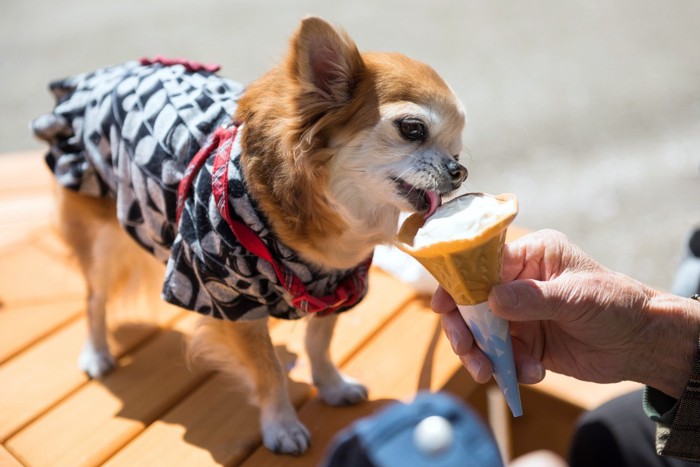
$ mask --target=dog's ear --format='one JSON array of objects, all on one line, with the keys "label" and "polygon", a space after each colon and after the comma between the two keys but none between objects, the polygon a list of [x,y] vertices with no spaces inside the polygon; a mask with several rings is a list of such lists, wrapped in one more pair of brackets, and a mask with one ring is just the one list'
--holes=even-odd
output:
[{"label": "dog's ear", "polygon": [[289,64],[291,71],[302,86],[302,92],[314,100],[316,105],[320,104],[319,100],[324,101],[330,107],[344,104],[351,98],[353,89],[362,71],[364,65],[356,45],[344,31],[339,30],[321,18],[315,17],[308,17],[303,19],[299,28],[292,39],[292,51]]}]

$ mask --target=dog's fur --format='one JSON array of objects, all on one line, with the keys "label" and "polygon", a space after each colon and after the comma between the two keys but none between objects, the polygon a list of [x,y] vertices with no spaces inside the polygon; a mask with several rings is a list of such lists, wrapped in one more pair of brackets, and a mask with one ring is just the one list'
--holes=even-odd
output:
[{"label": "dog's fur", "polygon": [[[460,152],[464,113],[459,100],[435,71],[423,64],[395,53],[359,53],[350,37],[319,18],[304,19],[291,40],[290,52],[283,63],[249,86],[239,103],[236,119],[244,123],[242,166],[250,195],[256,200],[278,238],[307,261],[324,268],[351,269],[370,255],[374,245],[391,242],[397,227],[399,211],[435,209],[435,199],[458,188],[467,171],[455,161]],[[265,320],[230,322],[204,317],[190,343],[193,354],[205,356],[224,372],[244,371],[260,410],[264,444],[274,452],[300,454],[308,448],[309,433],[298,419],[288,397],[285,374],[275,356]],[[128,241],[117,222],[113,200],[87,198],[64,188],[59,195],[62,228],[68,241],[75,250],[88,284],[89,339],[80,357],[81,367],[94,378],[103,375],[115,365],[106,343],[105,306],[114,280],[129,267],[120,248],[114,248],[114,242]],[[340,374],[330,360],[328,348],[337,317],[333,316],[309,319],[306,341],[314,380],[324,401],[332,405],[352,404],[367,399],[367,390],[360,384]],[[419,138],[407,139],[401,121],[421,121],[423,133]]]}]

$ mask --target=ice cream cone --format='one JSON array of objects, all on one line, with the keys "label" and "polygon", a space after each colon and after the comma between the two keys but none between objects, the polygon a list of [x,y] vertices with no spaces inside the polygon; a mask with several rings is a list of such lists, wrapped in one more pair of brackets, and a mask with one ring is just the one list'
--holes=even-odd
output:
[{"label": "ice cream cone", "polygon": [[480,193],[469,193],[453,200],[439,208],[438,213],[453,203],[469,198],[488,197],[499,203],[509,203],[513,207],[505,211],[502,216],[494,218],[492,223],[475,232],[469,232],[468,236],[460,237],[461,232],[456,232],[452,238],[436,238],[435,242],[419,245],[415,243],[416,236],[427,221],[419,214],[411,215],[402,225],[396,239],[396,245],[419,261],[440,283],[460,305],[473,305],[486,301],[492,286],[500,282],[501,268],[501,256],[507,228],[517,213],[517,202],[514,195],[508,194],[493,196]]},{"label": "ice cream cone", "polygon": [[[419,214],[412,215],[402,225],[395,242],[398,247],[415,258],[430,272],[455,300],[462,315],[481,349],[490,359],[494,367],[494,376],[505,397],[514,416],[522,415],[508,323],[492,314],[486,302],[491,288],[501,280],[502,251],[508,226],[517,214],[517,200],[513,194],[494,196],[481,193],[469,193],[453,200],[440,207],[429,220],[435,225],[429,230],[428,222]],[[485,212],[466,213],[477,201],[482,203],[481,209]],[[442,217],[441,224],[435,219]]]}]

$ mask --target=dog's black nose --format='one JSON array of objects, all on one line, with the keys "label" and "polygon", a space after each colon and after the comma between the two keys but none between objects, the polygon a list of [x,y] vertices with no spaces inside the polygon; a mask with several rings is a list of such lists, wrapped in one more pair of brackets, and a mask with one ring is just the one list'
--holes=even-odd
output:
[{"label": "dog's black nose", "polygon": [[468,176],[468,171],[465,167],[453,160],[452,160],[447,163],[447,169],[451,177],[452,181],[453,189],[457,189]]}]

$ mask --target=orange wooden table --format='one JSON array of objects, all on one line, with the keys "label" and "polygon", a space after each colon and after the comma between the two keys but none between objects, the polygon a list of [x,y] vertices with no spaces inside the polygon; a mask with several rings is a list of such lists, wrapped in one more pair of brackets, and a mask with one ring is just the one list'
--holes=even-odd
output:
[{"label": "orange wooden table", "polygon": [[509,456],[543,447],[565,454],[573,423],[581,411],[637,386],[632,384],[599,386],[550,374],[542,384],[521,389],[525,416],[513,421],[502,415],[498,402],[488,404],[487,388],[475,384],[461,367],[441,331],[438,317],[429,310],[428,299],[376,268],[371,271],[369,295],[355,310],[341,316],[331,352],[345,373],[365,383],[370,388],[370,401],[353,408],[331,408],[320,403],[311,385],[307,363],[302,355],[304,322],[276,322],[271,330],[278,349],[290,369],[290,391],[301,418],[312,433],[312,447],[304,457],[277,457],[261,447],[257,412],[231,382],[218,374],[188,367],[183,357],[183,343],[195,320],[195,314],[167,306],[154,297],[115,303],[110,324],[114,336],[111,344],[119,358],[117,370],[102,380],[89,380],[77,367],[78,354],[87,330],[83,314],[85,289],[82,279],[54,228],[50,175],[38,153],[0,155],[0,369],[0,465],[52,466],[171,466],[246,465],[255,466],[316,465],[336,431],[392,401],[411,399],[418,390],[446,390],[466,401],[491,421]]}]

